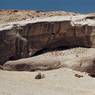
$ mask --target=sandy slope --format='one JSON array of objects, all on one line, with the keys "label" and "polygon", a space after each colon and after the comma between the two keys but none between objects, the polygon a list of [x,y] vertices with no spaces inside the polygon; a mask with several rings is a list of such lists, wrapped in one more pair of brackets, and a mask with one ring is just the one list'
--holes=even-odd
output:
[{"label": "sandy slope", "polygon": [[[95,95],[95,79],[90,77],[86,74],[70,70],[70,69],[61,68],[61,69],[54,70],[42,72],[41,73],[45,74],[45,78],[37,80],[36,78],[35,80],[35,76],[39,73],[37,72],[12,72],[4,71],[0,71],[0,95]],[[79,74],[84,76],[80,78],[74,76],[76,75],[74,74]]]}]

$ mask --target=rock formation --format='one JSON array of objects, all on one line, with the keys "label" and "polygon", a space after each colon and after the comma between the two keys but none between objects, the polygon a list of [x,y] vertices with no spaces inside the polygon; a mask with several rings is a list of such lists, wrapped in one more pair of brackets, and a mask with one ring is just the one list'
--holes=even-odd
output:
[{"label": "rock formation", "polygon": [[[36,11],[30,12],[32,11],[7,10],[8,11],[0,10],[0,95],[15,95],[13,94],[18,95],[31,95],[48,95],[51,93],[54,95],[67,95],[80,95],[95,95],[95,40],[95,14],[93,13],[83,15],[74,13],[58,12],[46,12]],[[17,72],[19,71],[25,71],[23,72]],[[25,72],[27,71],[33,71],[31,72]]]},{"label": "rock formation", "polygon": [[79,71],[88,73],[90,75],[95,75],[95,49],[93,48],[88,49],[86,48],[75,48],[73,49],[61,51],[56,51],[47,53],[37,56],[29,58],[20,59],[15,61],[9,61],[4,64],[3,67],[4,70],[7,70],[12,71],[10,70],[17,71],[29,71],[44,70],[49,70],[56,69],[64,67],[73,69]]},{"label": "rock formation", "polygon": [[[13,22],[5,24],[0,25],[0,64],[4,64],[7,60],[11,60],[15,59],[24,58],[32,56],[37,52],[44,49],[53,49],[59,47],[67,48],[76,47],[95,47],[95,26],[95,19],[90,17],[92,17],[92,15],[82,15],[78,14],[75,16],[71,15],[65,16],[55,16],[51,17],[34,19],[30,20],[30,19],[22,21]],[[21,29],[18,29],[19,28]]]}]

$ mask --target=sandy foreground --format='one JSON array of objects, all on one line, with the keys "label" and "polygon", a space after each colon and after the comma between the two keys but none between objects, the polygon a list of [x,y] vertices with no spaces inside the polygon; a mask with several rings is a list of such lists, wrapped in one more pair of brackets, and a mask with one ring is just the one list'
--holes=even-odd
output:
[{"label": "sandy foreground", "polygon": [[[16,72],[4,71],[0,71],[0,95],[95,95],[95,78],[93,78],[84,73],[77,72],[70,69],[62,68],[54,70],[40,72],[45,75],[45,78],[41,79],[35,79],[35,77],[38,73],[40,71],[34,72]],[[75,74],[78,74],[83,76],[84,77],[79,77],[81,78],[75,76]]]}]

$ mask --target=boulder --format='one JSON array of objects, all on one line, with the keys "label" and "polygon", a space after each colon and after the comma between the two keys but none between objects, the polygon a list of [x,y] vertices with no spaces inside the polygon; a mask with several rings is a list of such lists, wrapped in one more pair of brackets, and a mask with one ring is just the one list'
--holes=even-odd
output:
[{"label": "boulder", "polygon": [[49,70],[61,68],[65,67],[66,68],[70,68],[78,71],[85,72],[91,75],[94,75],[95,73],[95,49],[93,48],[73,48],[75,49],[71,49],[62,51],[56,51],[50,52],[37,56],[29,58],[21,59],[14,61],[9,61],[4,64],[3,67],[4,70],[22,71],[29,71],[44,70]]}]

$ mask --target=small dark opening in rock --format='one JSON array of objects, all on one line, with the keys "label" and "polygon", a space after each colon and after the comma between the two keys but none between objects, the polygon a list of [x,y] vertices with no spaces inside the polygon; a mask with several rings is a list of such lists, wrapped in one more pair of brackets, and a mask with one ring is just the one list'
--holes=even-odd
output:
[{"label": "small dark opening in rock", "polygon": [[10,60],[14,60],[19,59],[14,56],[12,56],[8,59]]},{"label": "small dark opening in rock", "polygon": [[41,50],[40,50],[33,55],[34,56],[36,56],[44,53],[49,51],[49,50],[45,48]]}]

